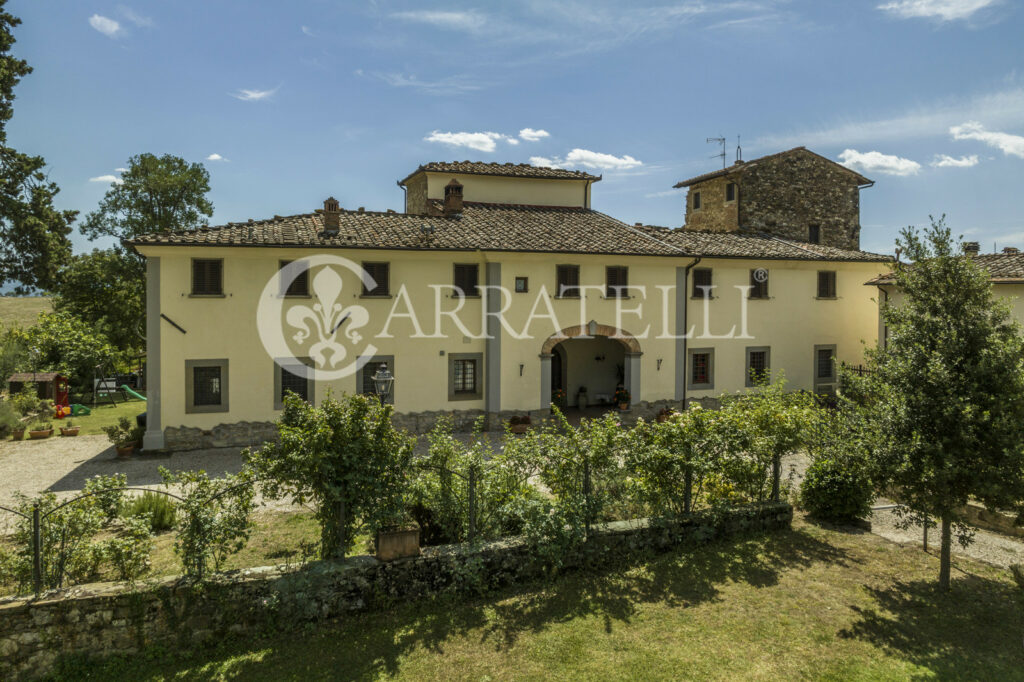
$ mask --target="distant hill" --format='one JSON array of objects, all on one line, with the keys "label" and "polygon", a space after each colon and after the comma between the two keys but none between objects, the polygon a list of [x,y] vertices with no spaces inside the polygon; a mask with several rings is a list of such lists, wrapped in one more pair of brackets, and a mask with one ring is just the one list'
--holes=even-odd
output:
[{"label": "distant hill", "polygon": [[51,300],[46,297],[20,297],[0,296],[0,330],[16,326],[26,327],[33,326],[41,312],[49,312],[53,310]]}]

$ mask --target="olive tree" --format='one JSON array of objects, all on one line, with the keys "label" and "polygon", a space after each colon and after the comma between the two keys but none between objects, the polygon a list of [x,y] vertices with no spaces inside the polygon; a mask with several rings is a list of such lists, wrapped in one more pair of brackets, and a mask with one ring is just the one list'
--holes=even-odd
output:
[{"label": "olive tree", "polygon": [[970,533],[961,522],[960,511],[972,497],[992,508],[1024,510],[1024,433],[1024,340],[1006,302],[994,298],[988,273],[969,257],[962,255],[962,246],[941,218],[922,232],[908,227],[897,242],[912,264],[897,267],[894,282],[903,295],[902,301],[882,305],[882,317],[890,332],[888,345],[868,353],[872,373],[868,387],[877,404],[869,413],[879,436],[872,455],[873,477],[880,489],[893,492],[907,511],[933,513],[941,524],[940,587],[945,590],[950,586],[950,546],[954,527],[962,543],[970,542]]}]

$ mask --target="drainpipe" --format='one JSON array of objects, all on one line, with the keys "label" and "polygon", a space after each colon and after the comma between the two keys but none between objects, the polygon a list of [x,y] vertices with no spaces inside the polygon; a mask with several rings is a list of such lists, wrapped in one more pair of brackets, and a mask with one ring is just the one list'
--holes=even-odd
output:
[{"label": "drainpipe", "polygon": [[396,181],[396,184],[402,189],[404,196],[404,213],[408,214],[408,203],[407,188],[403,185],[401,181]]},{"label": "drainpipe", "polygon": [[687,406],[687,385],[688,363],[688,322],[689,278],[691,269],[701,262],[702,258],[698,256],[695,260],[686,266],[684,270],[683,309],[683,349],[682,356],[683,360],[682,377],[682,385],[683,393],[682,408],[685,410]]}]

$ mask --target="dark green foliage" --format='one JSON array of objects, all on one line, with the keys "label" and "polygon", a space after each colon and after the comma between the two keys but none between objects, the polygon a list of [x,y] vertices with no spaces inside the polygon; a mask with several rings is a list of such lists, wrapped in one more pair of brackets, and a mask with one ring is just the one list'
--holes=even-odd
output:
[{"label": "dark green foliage", "polygon": [[847,523],[866,516],[870,512],[873,493],[870,479],[863,463],[852,458],[839,455],[818,457],[810,465],[801,484],[800,497],[802,506],[814,517],[834,523]]},{"label": "dark green foliage", "polygon": [[21,424],[18,413],[11,404],[10,401],[2,401],[0,404],[0,439],[8,437],[14,429],[19,428]]},{"label": "dark green foliage", "polygon": [[60,278],[54,288],[54,304],[57,311],[69,313],[86,322],[119,349],[132,349],[142,345],[145,319],[145,264],[142,259],[119,248],[111,248],[73,256],[60,273]]},{"label": "dark green foliage", "polygon": [[136,517],[147,516],[151,531],[155,533],[169,530],[174,527],[176,519],[176,506],[173,500],[166,495],[148,491],[128,502],[127,501],[123,512],[125,516]]},{"label": "dark green foliage", "polygon": [[69,377],[72,385],[77,387],[92,386],[95,366],[110,359],[116,352],[103,335],[98,333],[86,322],[65,312],[40,314],[38,324],[28,329],[15,329],[12,333],[21,338],[28,349],[29,366],[23,371],[57,371]]}]

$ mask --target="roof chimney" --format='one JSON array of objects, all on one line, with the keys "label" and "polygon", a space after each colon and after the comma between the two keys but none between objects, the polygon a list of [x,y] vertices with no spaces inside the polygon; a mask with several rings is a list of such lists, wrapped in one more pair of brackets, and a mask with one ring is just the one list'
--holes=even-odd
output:
[{"label": "roof chimney", "polygon": [[977,256],[980,251],[980,246],[979,242],[965,242],[963,245],[965,255],[970,256]]},{"label": "roof chimney", "polygon": [[1003,253],[1006,254],[1019,254],[1020,250],[1016,247],[1004,247],[1003,249]]},{"label": "roof chimney", "polygon": [[334,197],[330,197],[324,201],[323,208],[323,213],[324,231],[328,233],[337,233],[340,228],[340,209],[338,201]]},{"label": "roof chimney", "polygon": [[463,209],[463,185],[453,178],[445,187],[444,194],[444,213],[445,217],[453,217],[461,214]]}]

